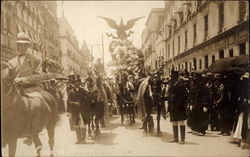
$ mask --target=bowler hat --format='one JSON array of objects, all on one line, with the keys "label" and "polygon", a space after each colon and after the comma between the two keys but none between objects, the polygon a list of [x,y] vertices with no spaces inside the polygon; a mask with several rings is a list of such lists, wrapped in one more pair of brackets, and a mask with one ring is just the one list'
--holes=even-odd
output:
[{"label": "bowler hat", "polygon": [[27,34],[25,32],[21,32],[17,34],[17,41],[15,42],[19,43],[26,44],[31,44],[32,43],[29,38]]},{"label": "bowler hat", "polygon": [[68,78],[69,76],[69,80],[70,82],[81,81],[80,75],[69,75]]}]

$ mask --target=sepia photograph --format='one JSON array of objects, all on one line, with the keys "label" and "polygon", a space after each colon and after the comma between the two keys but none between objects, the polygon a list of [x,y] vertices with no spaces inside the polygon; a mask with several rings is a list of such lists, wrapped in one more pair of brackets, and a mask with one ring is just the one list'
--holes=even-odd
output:
[{"label": "sepia photograph", "polygon": [[72,0],[66,1],[46,0],[1,0],[1,85],[1,156],[6,157],[83,157],[87,156],[104,157],[118,156],[207,157],[250,157],[250,119],[249,64],[249,2],[245,0],[154,0],[98,0]]}]

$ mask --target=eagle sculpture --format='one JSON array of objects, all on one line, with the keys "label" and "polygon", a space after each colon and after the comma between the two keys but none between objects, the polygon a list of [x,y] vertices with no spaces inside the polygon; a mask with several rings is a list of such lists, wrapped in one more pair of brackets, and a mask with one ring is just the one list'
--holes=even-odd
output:
[{"label": "eagle sculpture", "polygon": [[103,19],[107,22],[110,27],[116,30],[117,36],[118,37],[115,37],[111,34],[107,34],[108,36],[112,36],[114,38],[120,39],[124,39],[128,37],[132,33],[134,32],[130,31],[129,32],[127,35],[126,31],[130,29],[134,26],[135,22],[144,17],[144,16],[132,19],[128,21],[126,25],[123,23],[123,19],[122,18],[119,25],[116,24],[115,20],[114,20],[110,18],[98,16],[98,17]]}]

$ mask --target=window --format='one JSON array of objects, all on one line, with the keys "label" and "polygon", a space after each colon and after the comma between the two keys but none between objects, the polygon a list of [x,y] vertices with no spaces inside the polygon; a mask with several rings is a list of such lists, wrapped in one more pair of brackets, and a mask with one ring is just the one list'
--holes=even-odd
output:
[{"label": "window", "polygon": [[197,12],[199,10],[202,3],[202,0],[198,0],[197,3]]},{"label": "window", "polygon": [[204,18],[205,25],[204,26],[204,33],[205,37],[203,38],[206,40],[208,36],[208,15],[205,15]]},{"label": "window", "polygon": [[178,38],[178,55],[180,52],[180,35]]},{"label": "window", "polygon": [[189,19],[191,15],[191,9],[192,8],[188,7],[187,12],[187,19]]},{"label": "window", "polygon": [[192,71],[192,62],[190,62],[189,65],[189,70]]},{"label": "window", "polygon": [[170,45],[168,43],[168,59],[170,59]]},{"label": "window", "polygon": [[173,34],[172,33],[172,27],[170,25],[169,30],[169,35]]},{"label": "window", "polygon": [[239,4],[239,22],[245,21],[244,20],[246,13],[246,3],[244,1],[240,1]]},{"label": "window", "polygon": [[246,53],[246,43],[243,43],[239,45],[239,54],[241,55],[245,55]]},{"label": "window", "polygon": [[174,49],[175,51],[174,44],[174,39],[172,45],[173,45],[172,50],[173,48],[172,57],[173,59],[174,55]]},{"label": "window", "polygon": [[183,22],[183,12],[179,12],[180,24],[184,23]]},{"label": "window", "polygon": [[230,49],[229,52],[229,57],[233,57],[234,56],[233,51],[233,49]]},{"label": "window", "polygon": [[195,71],[197,69],[197,65],[196,58],[193,58],[193,67]]},{"label": "window", "polygon": [[178,70],[180,70],[180,65],[179,63],[177,71]]},{"label": "window", "polygon": [[207,54],[204,58],[204,62],[205,68],[208,68],[208,56]]},{"label": "window", "polygon": [[215,61],[215,56],[213,54],[212,59],[212,63],[216,62]]},{"label": "window", "polygon": [[219,59],[224,58],[224,50],[220,50],[219,53]]},{"label": "window", "polygon": [[178,20],[174,19],[174,31],[177,27],[177,21]]},{"label": "window", "polygon": [[199,69],[202,69],[202,61],[203,60],[199,59]]},{"label": "window", "polygon": [[185,62],[185,69],[188,69],[188,64],[189,63]]},{"label": "window", "polygon": [[187,48],[187,29],[185,32],[185,51]]},{"label": "window", "polygon": [[196,24],[194,24],[193,27],[193,45],[195,45],[196,41]]},{"label": "window", "polygon": [[222,32],[223,31],[224,23],[224,3],[220,3],[219,6],[219,32]]}]

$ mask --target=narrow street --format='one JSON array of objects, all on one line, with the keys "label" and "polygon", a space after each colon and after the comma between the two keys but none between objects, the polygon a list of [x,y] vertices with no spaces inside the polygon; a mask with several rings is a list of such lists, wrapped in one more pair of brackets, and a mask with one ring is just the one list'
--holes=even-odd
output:
[{"label": "narrow street", "polygon": [[[240,156],[244,157],[249,154],[249,150],[243,150],[235,144],[230,143],[230,136],[219,136],[217,132],[208,132],[207,135],[203,137],[195,136],[191,134],[186,135],[186,145],[181,145],[177,143],[167,143],[172,137],[172,128],[169,119],[165,120],[162,119],[161,124],[163,135],[163,137],[158,137],[155,132],[149,135],[143,134],[143,130],[137,129],[142,125],[138,119],[133,126],[129,126],[126,124],[123,126],[120,125],[120,116],[114,116],[111,120],[107,128],[102,128],[100,137],[93,140],[88,139],[86,145],[75,145],[75,132],[70,131],[68,118],[66,115],[62,115],[56,128],[54,154],[56,156],[200,156]],[[28,146],[23,144],[23,139],[18,140],[18,144],[16,156],[35,156],[35,151],[34,146]],[[42,156],[48,156],[49,152],[48,139],[46,129],[40,135],[43,145]],[[7,147],[2,150],[4,157],[7,152]],[[156,117],[153,118],[156,122]]]}]

